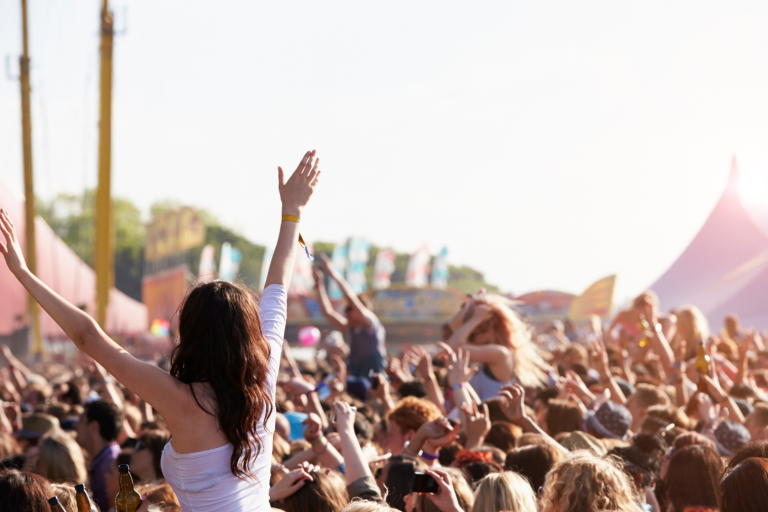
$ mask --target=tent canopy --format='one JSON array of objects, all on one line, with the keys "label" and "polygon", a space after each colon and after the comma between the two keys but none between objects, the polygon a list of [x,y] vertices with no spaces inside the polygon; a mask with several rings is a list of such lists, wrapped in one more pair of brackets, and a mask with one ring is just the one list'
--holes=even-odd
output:
[{"label": "tent canopy", "polygon": [[734,156],[727,186],[721,197],[695,238],[673,264],[650,288],[658,294],[663,311],[690,304],[697,306],[706,316],[714,331],[722,325],[725,315],[737,313],[746,327],[768,328],[768,238],[753,221],[739,193],[739,173],[737,163]]}]

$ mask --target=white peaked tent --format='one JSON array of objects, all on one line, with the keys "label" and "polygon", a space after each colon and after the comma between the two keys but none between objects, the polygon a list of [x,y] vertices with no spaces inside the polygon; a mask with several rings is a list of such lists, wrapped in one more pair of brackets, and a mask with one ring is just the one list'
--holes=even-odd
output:
[{"label": "white peaked tent", "polygon": [[768,328],[768,237],[758,228],[745,207],[738,190],[739,176],[737,163],[734,157],[727,187],[698,234],[676,261],[650,288],[658,294],[663,312],[689,303],[698,306],[707,317],[712,330],[716,332],[722,328],[724,317],[732,312],[739,315],[745,327]]}]

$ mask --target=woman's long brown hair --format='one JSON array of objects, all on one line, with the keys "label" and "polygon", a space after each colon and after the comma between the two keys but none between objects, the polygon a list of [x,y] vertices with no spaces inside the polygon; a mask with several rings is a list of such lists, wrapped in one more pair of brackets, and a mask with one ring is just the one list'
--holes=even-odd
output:
[{"label": "woman's long brown hair", "polygon": [[[255,477],[250,468],[251,459],[261,453],[263,442],[256,429],[262,414],[265,420],[273,413],[273,404],[266,387],[270,347],[263,334],[257,307],[248,290],[238,285],[222,281],[214,281],[198,285],[189,294],[180,308],[179,319],[179,344],[172,350],[170,374],[190,387],[196,402],[205,411],[218,419],[220,430],[234,447],[230,463],[232,473],[239,478]],[[216,397],[216,410],[211,411],[201,405],[193,387],[193,383],[208,383]]]}]

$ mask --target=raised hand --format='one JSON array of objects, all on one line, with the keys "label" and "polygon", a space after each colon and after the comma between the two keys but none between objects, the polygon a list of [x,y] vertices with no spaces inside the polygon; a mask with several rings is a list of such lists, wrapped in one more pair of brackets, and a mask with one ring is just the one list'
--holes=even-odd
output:
[{"label": "raised hand", "polygon": [[390,359],[390,363],[387,369],[387,373],[392,380],[396,381],[397,385],[413,381],[413,378],[409,371],[409,368],[399,358],[394,357]]},{"label": "raised hand", "polygon": [[0,252],[4,257],[9,270],[15,275],[27,269],[26,264],[17,236],[15,228],[6,210],[0,208],[0,230],[5,240],[4,244],[0,239]]},{"label": "raised hand", "polygon": [[327,273],[331,276],[334,276],[338,274],[338,272],[330,257],[325,254],[320,254],[320,260],[318,264],[323,271]]},{"label": "raised hand", "polygon": [[411,351],[413,354],[412,359],[417,361],[415,372],[421,378],[426,380],[431,378],[433,374],[432,357],[423,347],[417,345],[412,347]]},{"label": "raised hand", "polygon": [[475,402],[463,403],[460,409],[462,413],[462,423],[467,437],[465,448],[470,449],[482,444],[491,427],[491,422],[488,407],[485,403],[481,411]]},{"label": "raised hand", "polygon": [[448,383],[452,386],[469,382],[474,374],[476,373],[477,369],[469,367],[470,358],[469,353],[459,348],[455,355],[456,357],[451,366],[449,366],[448,373]]},{"label": "raised hand", "polygon": [[317,440],[321,430],[322,426],[322,422],[318,415],[314,413],[310,413],[306,419],[301,423],[306,426],[303,433],[304,439],[311,443]]},{"label": "raised hand", "polygon": [[281,167],[278,167],[280,197],[283,205],[283,215],[291,215],[300,216],[302,209],[308,202],[313,193],[319,179],[321,172],[318,168],[319,158],[315,158],[317,151],[313,150],[306,153],[297,168],[286,182],[284,172]]},{"label": "raised hand", "polygon": [[[323,271],[316,267],[314,268],[313,269],[313,277],[315,284],[315,286],[319,288],[320,284],[324,283],[323,282],[324,276]],[[322,253],[321,256],[322,258]]]},{"label": "raised hand", "polygon": [[313,478],[307,470],[303,467],[301,467],[292,471],[285,475],[273,486],[269,489],[269,500],[275,502],[280,501],[296,492],[307,482],[313,481]]},{"label": "raised hand", "polygon": [[422,425],[418,431],[419,437],[424,439],[423,447],[426,452],[431,453],[435,453],[442,447],[452,443],[456,439],[460,426],[458,423],[454,427],[446,418],[442,417]]},{"label": "raised hand", "polygon": [[424,471],[434,478],[440,488],[440,493],[426,493],[425,496],[442,512],[463,512],[459,504],[452,482],[450,474],[444,470],[436,469],[430,470],[428,469]]},{"label": "raised hand", "polygon": [[337,428],[339,432],[345,431],[354,432],[354,422],[356,414],[356,409],[346,402],[336,401],[333,405],[336,418]]},{"label": "raised hand", "polygon": [[493,313],[493,309],[486,304],[479,303],[475,307],[472,317],[472,321],[478,323],[478,324],[492,317]]},{"label": "raised hand", "polygon": [[525,418],[526,414],[524,406],[525,394],[525,390],[518,384],[510,386],[506,385],[502,386],[500,395],[505,399],[502,402],[502,410],[507,417],[513,421],[519,421]]},{"label": "raised hand", "polygon": [[578,374],[571,370],[566,370],[564,385],[567,391],[576,395],[583,400],[590,402],[594,400],[595,396],[589,389]]},{"label": "raised hand", "polygon": [[332,355],[331,357],[335,370],[335,374],[331,384],[331,390],[334,396],[344,393],[347,383],[347,366],[340,356],[336,355]]},{"label": "raised hand", "polygon": [[609,360],[603,341],[599,339],[595,339],[592,343],[593,356],[592,363],[595,369],[603,379],[611,376]]}]

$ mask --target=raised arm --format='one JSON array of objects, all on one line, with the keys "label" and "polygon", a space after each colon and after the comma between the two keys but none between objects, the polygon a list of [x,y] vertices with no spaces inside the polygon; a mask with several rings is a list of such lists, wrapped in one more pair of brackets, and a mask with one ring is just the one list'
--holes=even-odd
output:
[{"label": "raised arm", "polygon": [[348,403],[342,402],[335,402],[333,406],[334,407],[337,420],[337,426],[341,441],[343,458],[345,464],[347,485],[349,485],[361,478],[368,477],[372,478],[373,476],[354,432],[354,427],[355,411]]},{"label": "raised arm", "polygon": [[104,333],[94,319],[58,295],[29,271],[25,263],[14,226],[5,210],[0,209],[0,227],[5,243],[0,242],[0,252],[4,257],[9,269],[30,294],[62,329],[78,348],[93,358],[121,382],[156,408],[166,417],[172,416],[182,402],[180,398],[185,389],[178,381],[157,367],[137,360]]},{"label": "raised arm", "polygon": [[333,329],[334,329],[344,332],[347,330],[348,322],[346,318],[334,310],[326,290],[323,280],[323,273],[319,269],[315,269],[313,275],[318,296],[318,302],[321,312]]},{"label": "raised arm", "polygon": [[313,150],[306,153],[297,168],[286,182],[283,169],[278,166],[279,189],[282,206],[282,220],[278,238],[265,283],[265,287],[276,284],[287,288],[290,283],[296,254],[299,243],[299,219],[316,186],[321,173],[318,169],[319,159],[315,158],[316,152]]},{"label": "raised arm", "polygon": [[348,303],[350,307],[354,308],[364,316],[366,328],[370,329],[373,322],[374,315],[360,300],[354,291],[351,286],[335,267],[330,259],[325,254],[321,254],[321,265],[331,278],[337,282],[341,291]]},{"label": "raised arm", "polygon": [[525,432],[537,433],[550,440],[552,445],[558,447],[563,452],[567,454],[568,450],[563,447],[543,430],[535,421],[527,415],[524,405],[525,397],[525,392],[522,386],[516,384],[512,386],[502,386],[500,395],[503,399],[502,404],[502,410],[509,420],[514,422],[521,426]]}]

